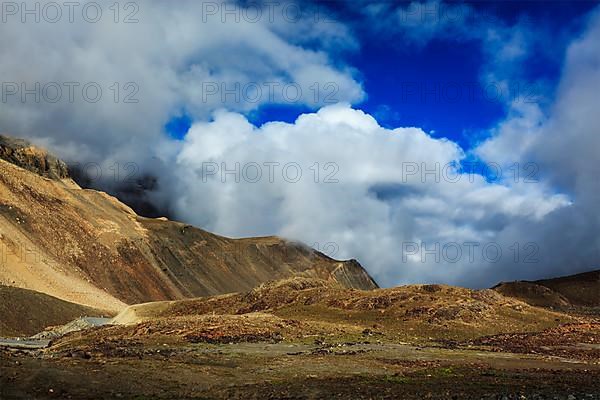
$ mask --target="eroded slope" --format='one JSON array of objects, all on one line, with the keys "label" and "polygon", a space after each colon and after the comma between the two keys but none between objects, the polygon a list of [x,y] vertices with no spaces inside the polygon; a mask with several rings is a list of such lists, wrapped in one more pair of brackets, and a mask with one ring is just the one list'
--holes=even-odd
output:
[{"label": "eroded slope", "polygon": [[[0,160],[0,283],[42,292],[65,300],[103,309],[120,310],[127,304],[213,295],[248,290],[265,281],[300,275],[324,279],[350,287],[364,289],[377,288],[376,284],[356,261],[340,262],[304,246],[273,237],[235,240],[219,236],[181,223],[141,217],[116,199],[102,192],[82,189],[60,171],[63,164],[49,157],[47,153],[19,143],[18,150],[0,150],[0,157],[9,153],[8,161]],[[0,149],[8,142],[0,140]]]},{"label": "eroded slope", "polygon": [[28,290],[0,285],[0,337],[29,336],[40,332],[50,326],[61,325],[83,316],[95,317],[108,316],[106,311],[98,310],[76,304],[63,301],[54,297]]},{"label": "eroded slope", "polygon": [[503,282],[493,288],[504,295],[516,298],[533,305],[561,309],[578,308],[582,307],[589,308],[596,308],[600,307],[600,270],[568,276],[534,281]]}]

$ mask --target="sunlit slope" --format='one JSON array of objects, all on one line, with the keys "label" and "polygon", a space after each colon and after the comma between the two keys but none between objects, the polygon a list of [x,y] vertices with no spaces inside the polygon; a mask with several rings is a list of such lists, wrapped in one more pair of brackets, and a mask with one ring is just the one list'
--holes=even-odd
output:
[{"label": "sunlit slope", "polygon": [[2,254],[0,269],[0,284],[35,290],[65,300],[101,309],[120,310],[127,304],[213,295],[248,290],[265,281],[286,278],[299,275],[324,279],[350,287],[364,289],[377,288],[376,284],[356,261],[343,262],[331,259],[305,246],[274,237],[235,240],[219,236],[181,223],[140,217],[130,208],[113,197],[101,192],[82,189],[66,176],[60,161],[49,157],[47,153],[19,142],[15,148],[7,149],[6,141],[0,141],[0,155],[11,162],[0,159],[0,247]]}]

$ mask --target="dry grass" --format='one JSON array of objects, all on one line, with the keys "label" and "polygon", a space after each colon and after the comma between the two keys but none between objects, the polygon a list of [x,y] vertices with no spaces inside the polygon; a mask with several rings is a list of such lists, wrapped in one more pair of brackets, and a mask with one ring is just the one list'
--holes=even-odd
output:
[{"label": "dry grass", "polygon": [[269,331],[271,335],[292,340],[319,335],[351,340],[357,340],[365,335],[379,340],[396,341],[462,340],[504,332],[538,331],[578,319],[570,316],[531,306],[514,299],[507,298],[491,290],[479,291],[440,285],[416,285],[370,291],[350,290],[325,281],[305,278],[294,278],[262,285],[248,292],[228,295],[171,302],[149,303],[129,307],[115,319],[116,323],[130,325],[140,324],[154,331],[164,324],[180,325],[183,321],[203,333],[207,321],[221,320],[224,327],[233,317],[265,315],[285,321],[294,321],[295,334],[277,326]]}]

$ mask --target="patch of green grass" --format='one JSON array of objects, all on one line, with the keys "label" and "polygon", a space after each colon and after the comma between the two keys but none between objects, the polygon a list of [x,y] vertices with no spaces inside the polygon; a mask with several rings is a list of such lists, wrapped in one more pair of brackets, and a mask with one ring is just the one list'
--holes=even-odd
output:
[{"label": "patch of green grass", "polygon": [[404,376],[396,375],[386,375],[383,379],[384,382],[398,384],[408,384],[412,382],[412,379],[408,377]]},{"label": "patch of green grass", "polygon": [[451,367],[442,367],[444,368],[439,368],[437,371],[439,375],[444,376],[455,376],[456,374],[453,368]]},{"label": "patch of green grass", "polygon": [[416,375],[420,377],[435,378],[439,378],[443,379],[445,378],[460,377],[464,375],[459,372],[456,368],[449,366],[443,367],[430,368],[418,371]]}]

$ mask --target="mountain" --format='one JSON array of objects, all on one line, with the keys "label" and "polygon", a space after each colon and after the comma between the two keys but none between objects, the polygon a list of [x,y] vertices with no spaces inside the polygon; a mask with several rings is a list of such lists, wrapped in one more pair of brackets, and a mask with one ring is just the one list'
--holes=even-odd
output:
[{"label": "mountain", "polygon": [[106,312],[64,301],[48,295],[29,290],[5,286],[0,286],[0,336],[8,337],[17,336],[29,336],[40,332],[50,326],[62,325],[82,316],[106,316]]},{"label": "mountain", "polygon": [[506,296],[517,298],[531,305],[558,308],[587,307],[600,307],[600,270],[573,275],[549,279],[545,279],[534,281],[503,282],[495,286],[493,289]]},{"label": "mountain", "polygon": [[0,136],[0,284],[37,291],[67,301],[103,310],[119,311],[127,305],[151,301],[174,300],[250,290],[263,282],[297,276],[323,279],[356,289],[374,289],[378,286],[358,262],[334,260],[304,245],[275,237],[232,239],[213,234],[183,223],[169,221],[165,218],[153,219],[139,216],[131,208],[103,192],[81,188],[70,178],[66,164],[55,157],[23,140]]},{"label": "mountain", "polygon": [[13,164],[44,177],[55,179],[69,178],[68,167],[65,163],[49,153],[45,150],[34,146],[26,140],[0,135],[0,158]]}]

